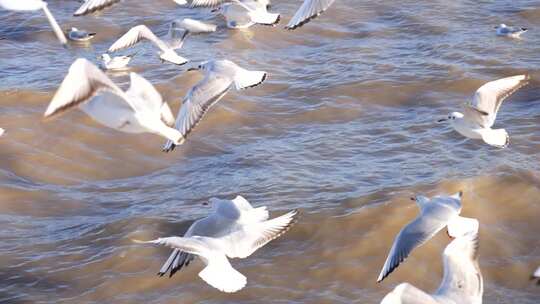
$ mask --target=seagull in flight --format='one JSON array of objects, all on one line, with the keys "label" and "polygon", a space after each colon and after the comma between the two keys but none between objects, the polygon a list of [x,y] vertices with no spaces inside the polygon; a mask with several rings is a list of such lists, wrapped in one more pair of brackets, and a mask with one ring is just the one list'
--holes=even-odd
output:
[{"label": "seagull in flight", "polygon": [[58,24],[56,20],[48,8],[48,4],[41,0],[0,0],[0,7],[7,10],[16,11],[30,11],[43,10],[54,32],[61,44],[65,46],[67,44],[67,40],[61,28]]},{"label": "seagull in flight", "polygon": [[[233,62],[228,60],[210,60],[202,63],[196,68],[191,68],[187,70],[202,70],[205,74],[204,78],[188,91],[179,110],[175,126],[183,136],[180,145],[187,137],[201,120],[210,108],[218,102],[234,86],[238,91],[259,85],[266,79],[267,73],[263,71],[251,71],[241,68]],[[163,147],[163,151],[168,152],[173,150],[179,144],[169,140]]]},{"label": "seagull in flight", "polygon": [[198,220],[193,223],[183,237],[167,237],[145,242],[137,241],[135,242],[164,245],[175,249],[157,274],[161,276],[170,271],[171,275],[194,259],[195,256],[199,256],[207,266],[198,274],[203,280],[213,287],[228,293],[236,292],[244,287],[247,281],[246,277],[231,266],[227,258],[246,258],[263,246],[287,232],[297,220],[298,211],[294,210],[276,218],[270,219],[266,207],[253,208],[249,202],[241,196],[237,196],[234,200],[230,200],[213,198],[209,200],[213,211],[206,217]]},{"label": "seagull in flight", "polygon": [[131,60],[135,55],[136,54],[119,56],[111,57],[109,54],[105,53],[101,55],[102,65],[106,70],[116,70],[125,69]]},{"label": "seagull in flight", "polygon": [[464,104],[464,113],[456,112],[450,113],[447,118],[440,119],[439,122],[448,121],[457,132],[466,137],[474,139],[481,139],[486,143],[495,147],[504,148],[509,144],[509,136],[505,129],[492,129],[498,112],[501,105],[504,100],[520,88],[526,85],[530,79],[528,75],[518,75],[489,82],[481,86],[476,92],[472,100]]},{"label": "seagull in flight", "polygon": [[174,118],[168,105],[154,87],[146,79],[135,73],[130,73],[131,83],[130,88],[124,92],[115,84],[94,64],[83,58],[79,58],[70,66],[69,71],[50,103],[44,114],[45,118],[56,116],[77,106],[96,121],[110,128],[129,133],[152,133],[160,135],[177,143],[182,139],[182,134],[175,129],[170,127],[174,122]]},{"label": "seagull in flight", "polygon": [[436,292],[432,294],[428,294],[412,285],[408,283],[404,283],[400,284],[384,297],[381,304],[442,304],[457,303],[478,304],[482,304],[483,289],[483,279],[478,262],[478,250],[479,246],[478,235],[478,221],[475,219],[470,219],[469,224],[462,234],[455,235],[453,240],[448,244],[444,251],[442,256],[444,268],[444,272],[442,281]]},{"label": "seagull in flight", "polygon": [[236,29],[247,28],[255,24],[268,25],[274,25],[278,23],[281,15],[267,12],[270,4],[269,0],[193,0],[185,1],[181,1],[175,1],[179,4],[186,4],[192,7],[201,7],[214,8],[212,12],[220,14],[224,16],[226,20],[228,28],[234,28]]},{"label": "seagull in flight", "polygon": [[420,208],[420,214],[411,222],[406,225],[399,233],[395,239],[382,269],[376,282],[381,282],[403,262],[410,254],[414,249],[422,245],[433,237],[441,230],[447,227],[448,232],[451,237],[455,234],[461,234],[460,231],[467,228],[473,220],[459,216],[462,206],[461,204],[462,192],[449,196],[445,195],[436,196],[431,199],[420,195],[412,198]]},{"label": "seagull in flight", "polygon": [[188,60],[178,55],[174,50],[181,48],[184,41],[185,36],[181,37],[177,37],[177,31],[171,24],[167,37],[162,37],[167,40],[165,41],[159,38],[147,27],[144,25],[139,25],[132,28],[125,34],[117,40],[114,44],[109,47],[108,52],[114,52],[134,45],[144,39],[151,41],[156,46],[159,48],[158,54],[162,61],[170,62],[177,65],[187,64]]}]

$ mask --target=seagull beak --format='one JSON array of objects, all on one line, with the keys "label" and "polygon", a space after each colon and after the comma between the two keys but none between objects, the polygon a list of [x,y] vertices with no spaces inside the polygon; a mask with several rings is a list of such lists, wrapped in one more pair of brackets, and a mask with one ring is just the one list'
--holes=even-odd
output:
[{"label": "seagull beak", "polygon": [[438,123],[444,122],[448,120],[445,118],[437,120]]}]

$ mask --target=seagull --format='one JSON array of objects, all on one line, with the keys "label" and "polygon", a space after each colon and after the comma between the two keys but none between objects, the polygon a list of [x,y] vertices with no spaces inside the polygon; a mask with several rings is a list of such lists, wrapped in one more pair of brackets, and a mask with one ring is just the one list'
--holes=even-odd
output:
[{"label": "seagull", "polygon": [[112,57],[108,54],[106,53],[101,55],[102,63],[103,67],[108,70],[115,70],[122,69],[126,68],[128,64],[131,60],[136,54],[122,56],[118,56]]},{"label": "seagull", "polygon": [[168,39],[166,42],[156,36],[149,28],[144,25],[139,25],[132,28],[115,42],[108,50],[108,52],[112,52],[132,46],[143,39],[146,39],[150,41],[160,49],[158,53],[162,61],[167,61],[179,65],[186,64],[188,60],[178,55],[174,50],[181,48],[184,39],[176,37],[176,30],[171,26],[169,30]]},{"label": "seagull", "polygon": [[81,6],[73,15],[76,16],[81,16],[97,11],[99,11],[116,3],[120,1],[121,0],[85,0],[85,1]]},{"label": "seagull", "polygon": [[406,225],[399,233],[395,239],[388,256],[376,282],[381,282],[393,271],[398,267],[401,262],[405,260],[414,249],[422,245],[434,236],[439,231],[448,226],[448,232],[451,237],[454,234],[459,234],[462,229],[467,227],[472,219],[461,217],[460,218],[462,191],[450,196],[443,195],[434,197],[430,199],[424,196],[419,195],[411,199],[415,201],[420,209],[420,214],[411,222]]},{"label": "seagull", "polygon": [[495,27],[497,36],[502,36],[514,38],[520,38],[520,36],[524,33],[528,31],[528,28],[507,26],[506,24],[499,24],[501,25]]},{"label": "seagull", "polygon": [[68,38],[71,40],[79,42],[86,42],[92,39],[97,34],[93,32],[88,32],[84,30],[81,30],[75,27],[72,27],[68,33]]},{"label": "seagull", "polygon": [[[198,20],[187,18],[175,20],[170,24],[169,35],[171,41],[174,41],[175,48],[181,48],[184,42],[188,35],[193,34],[197,34],[215,32],[217,28],[217,26],[213,24],[207,23]],[[179,38],[179,31],[183,32]]]},{"label": "seagull", "polygon": [[192,7],[211,7],[215,8],[213,12],[218,13],[224,16],[227,22],[227,27],[236,29],[247,28],[255,24],[268,25],[274,25],[278,23],[281,15],[268,12],[269,0],[191,0],[186,2],[188,4]]},{"label": "seagull", "polygon": [[206,217],[198,220],[193,223],[183,237],[172,237],[160,238],[142,243],[158,244],[174,248],[172,253],[159,272],[160,276],[170,271],[171,275],[194,259],[194,254],[200,257],[207,266],[198,274],[202,279],[213,287],[228,293],[236,292],[244,287],[246,283],[246,277],[232,267],[227,258],[245,258],[251,255],[258,249],[287,232],[297,220],[298,211],[294,210],[283,215],[269,220],[269,215],[266,207],[253,208],[249,202],[241,196],[237,196],[234,200],[211,198],[210,202],[212,206],[212,213]]},{"label": "seagull", "polygon": [[445,249],[442,256],[444,268],[444,273],[442,281],[438,289],[435,293],[430,295],[408,283],[404,283],[400,284],[384,297],[381,304],[403,304],[407,303],[424,304],[444,304],[457,303],[478,304],[482,304],[483,288],[483,278],[478,263],[478,250],[479,246],[478,235],[478,221],[474,219],[469,219],[475,224],[469,227],[471,229],[464,234],[456,237]]},{"label": "seagull", "polygon": [[513,93],[527,84],[530,77],[527,75],[518,75],[489,82],[481,86],[476,92],[471,102],[464,103],[464,114],[457,112],[450,113],[447,118],[440,119],[439,122],[449,121],[451,126],[459,133],[466,137],[476,139],[481,139],[486,143],[495,147],[504,148],[509,144],[509,136],[505,129],[492,129],[496,118],[497,113],[503,101]]},{"label": "seagull", "polygon": [[67,75],[58,89],[44,114],[45,118],[55,116],[76,106],[98,122],[108,127],[129,133],[154,133],[165,137],[177,143],[182,139],[182,134],[169,126],[174,123],[174,118],[168,105],[163,101],[161,96],[147,80],[135,73],[130,74],[131,86],[125,93],[115,84],[96,66],[84,58],[78,58],[72,64]]},{"label": "seagull", "polygon": [[184,30],[184,35],[183,33],[182,40],[189,34],[195,34],[215,32],[217,28],[217,26],[213,24],[207,23],[197,20],[189,18],[183,18],[185,19],[177,20],[173,21],[171,25],[172,30],[180,29]]},{"label": "seagull", "polygon": [[540,285],[540,267],[538,267],[531,277],[531,280],[535,280],[537,285]]},{"label": "seagull", "polygon": [[303,4],[300,7],[295,14],[290,20],[286,27],[289,30],[293,30],[307,23],[320,15],[327,9],[332,5],[335,0],[304,0]]},{"label": "seagull", "polygon": [[[203,62],[196,68],[191,68],[187,70],[200,70],[204,71],[205,77],[188,91],[179,110],[175,126],[182,134],[183,138],[180,142],[181,145],[210,108],[215,104],[234,86],[237,90],[241,90],[256,86],[262,83],[267,78],[267,73],[263,71],[250,71],[242,68],[231,61],[227,60],[212,60]],[[171,141],[167,141],[162,150],[168,152],[172,151],[178,144]]]},{"label": "seagull", "polygon": [[0,0],[0,7],[1,7],[7,10],[18,11],[33,11],[41,9],[43,10],[55,34],[62,45],[67,45],[67,40],[62,30],[48,8],[48,4],[41,0],[26,0],[22,1],[18,0]]}]

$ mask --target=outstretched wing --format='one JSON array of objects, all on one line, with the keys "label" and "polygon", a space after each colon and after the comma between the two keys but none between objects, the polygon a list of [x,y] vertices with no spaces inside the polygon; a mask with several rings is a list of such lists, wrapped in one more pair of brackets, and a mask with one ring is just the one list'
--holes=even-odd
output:
[{"label": "outstretched wing", "polygon": [[442,282],[434,296],[437,298],[449,299],[457,303],[480,303],[478,300],[482,298],[483,290],[483,279],[478,264],[478,250],[479,246],[478,237],[478,230],[471,231],[464,235],[458,237],[451,242],[445,249],[443,254],[444,274]]},{"label": "outstretched wing", "polygon": [[426,242],[447,225],[447,220],[438,216],[432,216],[428,213],[423,213],[403,228],[395,239],[388,256],[381,271],[377,280],[379,283],[383,280],[400,265],[400,263],[406,259],[414,249],[422,245]]},{"label": "outstretched wing", "polygon": [[300,8],[296,12],[289,22],[286,28],[290,30],[293,30],[305,24],[315,18],[321,14],[330,7],[330,5],[336,0],[304,0],[304,1]]},{"label": "outstretched wing", "polygon": [[[223,77],[217,74],[211,73],[193,87],[187,94],[177,116],[175,128],[179,130],[183,135],[185,139],[201,120],[210,108],[215,104],[227,93],[231,86],[233,81],[228,77]],[[167,142],[164,147],[164,151],[172,151],[175,147],[171,142]]]},{"label": "outstretched wing", "polygon": [[518,75],[516,76],[508,77],[486,83],[477,90],[472,101],[466,104],[465,110],[466,118],[470,119],[474,122],[484,127],[491,127],[494,123],[498,111],[503,101],[513,93],[528,83],[529,77],[528,75]]},{"label": "outstretched wing", "polygon": [[237,230],[228,235],[223,237],[226,249],[226,255],[231,258],[243,258],[247,257],[260,248],[288,231],[297,220],[298,216],[298,210],[294,210],[271,220],[243,225]]},{"label": "outstretched wing", "polygon": [[68,73],[64,79],[45,112],[44,117],[50,117],[59,114],[78,105],[87,101],[103,90],[109,91],[122,97],[125,95],[102,71],[89,61],[83,58],[78,58],[70,67]]},{"label": "outstretched wing", "polygon": [[148,40],[155,44],[158,48],[164,52],[169,50],[168,46],[159,38],[147,27],[144,25],[139,25],[132,28],[125,34],[116,41],[108,50],[108,52],[113,52],[132,46],[137,43],[144,39]]},{"label": "outstretched wing", "polygon": [[82,16],[93,12],[98,11],[110,6],[120,1],[121,0],[86,0],[81,6],[73,15],[76,16]]}]

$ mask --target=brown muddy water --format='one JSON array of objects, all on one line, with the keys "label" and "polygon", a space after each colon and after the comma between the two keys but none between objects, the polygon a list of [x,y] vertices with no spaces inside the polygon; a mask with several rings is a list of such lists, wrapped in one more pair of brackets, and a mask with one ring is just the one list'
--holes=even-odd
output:
[{"label": "brown muddy water", "polygon": [[[73,45],[67,50],[60,47],[42,14],[0,12],[0,54],[0,126],[7,131],[0,141],[0,303],[378,303],[396,284],[406,281],[428,291],[434,291],[442,278],[441,252],[449,241],[444,232],[419,249],[382,284],[375,281],[396,233],[418,213],[409,196],[418,193],[430,195],[464,190],[463,215],[480,219],[480,265],[485,281],[484,303],[540,303],[540,289],[528,280],[540,261],[540,1],[386,1],[337,0],[325,14],[294,33],[282,29],[302,1],[273,1],[273,10],[282,14],[282,23],[277,27],[254,26],[248,31],[227,30],[222,19],[212,17],[207,11],[183,9],[170,1],[146,1],[126,0],[99,14],[76,18],[72,16],[80,1],[49,1],[51,10],[65,29],[73,25],[99,33],[91,45]],[[153,135],[131,135],[104,128],[77,110],[47,123],[40,118],[73,59],[81,56],[93,60],[130,27],[143,22],[158,33],[166,33],[169,21],[185,16],[216,22],[221,26],[215,34],[190,37],[179,54],[193,61],[227,57],[243,67],[268,71],[270,77],[263,85],[247,91],[229,93],[203,120],[186,144],[168,155],[159,150],[165,140]],[[199,261],[169,279],[155,276],[170,249],[134,245],[129,238],[148,238],[183,234],[192,222],[210,211],[200,204],[212,197],[231,198],[240,193],[257,206],[267,205],[275,216],[293,208],[301,209],[301,219],[293,229],[246,259],[232,261],[232,265],[248,277],[247,287],[235,294],[220,293],[196,277],[203,264]],[[534,80],[510,98],[501,109],[496,125],[506,128],[511,137],[510,147],[501,150],[464,138],[435,120],[458,108],[483,82],[528,71]],[[143,44],[132,63],[133,69],[154,83],[176,113],[185,92],[201,77],[180,67],[159,63],[150,44]],[[493,27],[501,22],[532,28],[520,41],[495,37]],[[127,87],[128,74],[111,74],[114,80]]]}]

